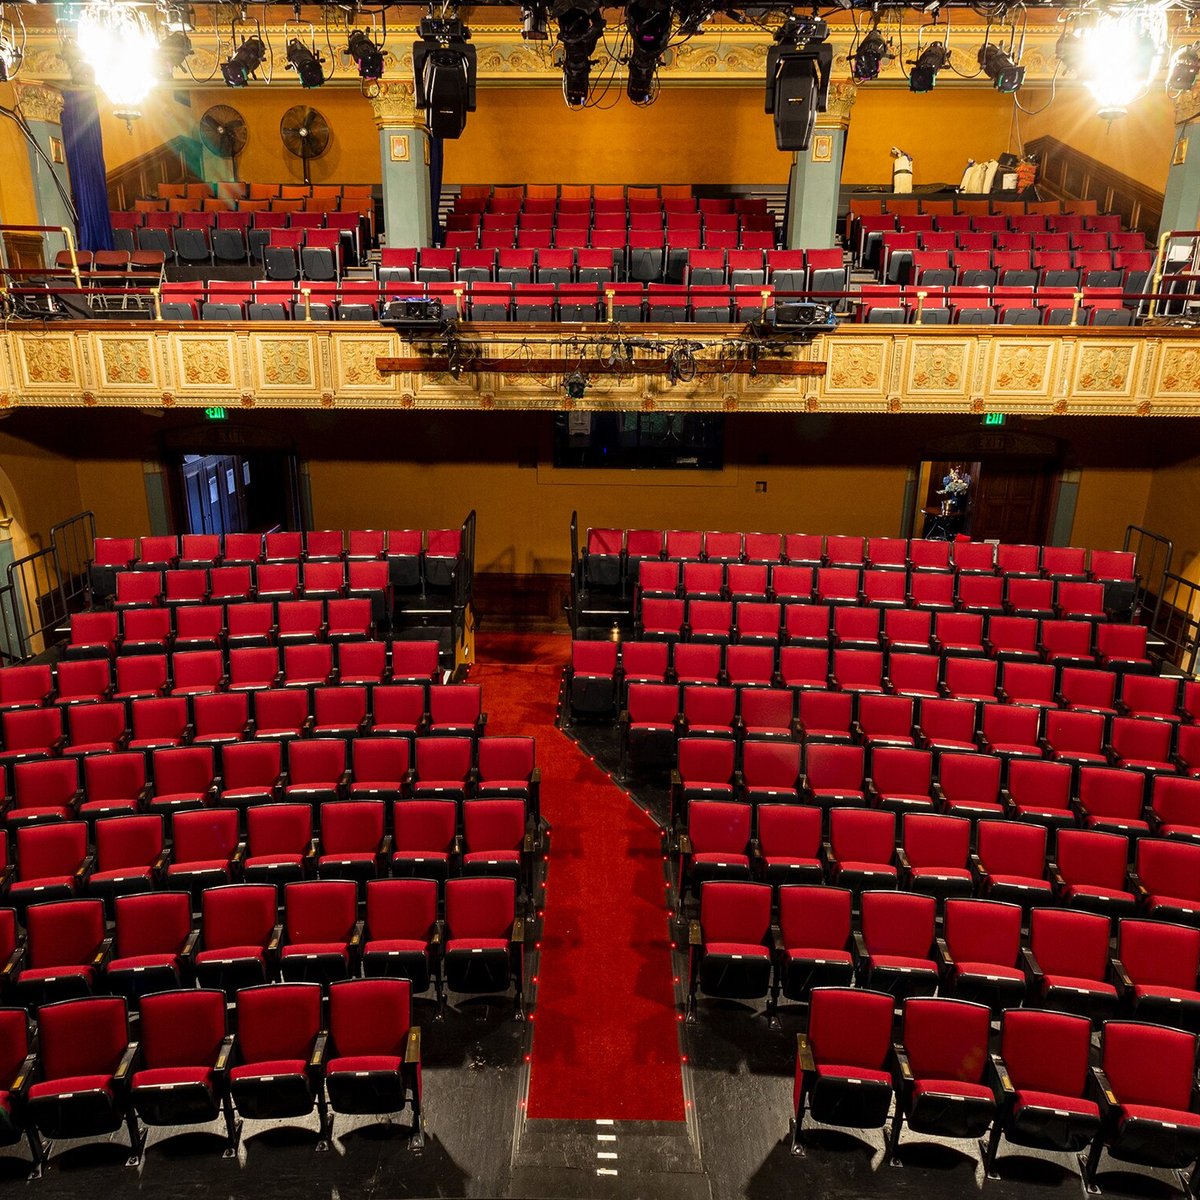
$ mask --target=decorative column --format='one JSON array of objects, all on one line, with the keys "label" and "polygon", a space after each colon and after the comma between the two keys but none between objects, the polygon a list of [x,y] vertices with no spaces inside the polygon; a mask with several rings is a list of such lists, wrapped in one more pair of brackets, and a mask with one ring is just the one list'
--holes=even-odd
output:
[{"label": "decorative column", "polygon": [[1200,115],[1200,85],[1190,91],[1179,95],[1174,100],[1176,136],[1164,197],[1159,234],[1173,230],[1194,230],[1200,220],[1200,135],[1194,150],[1190,147],[1190,122]]},{"label": "decorative column", "polygon": [[380,140],[386,245],[393,247],[422,247],[431,245],[433,224],[429,173],[430,151],[429,137],[422,112],[414,106],[414,84],[405,82],[385,82],[380,84],[378,94],[371,98]]},{"label": "decorative column", "polygon": [[44,160],[30,147],[26,146],[30,164],[32,190],[38,211],[38,224],[72,227],[68,209],[55,181],[56,176],[66,194],[70,195],[69,179],[64,159],[61,126],[63,99],[59,91],[47,85],[18,82],[16,86],[18,104],[39,146],[53,166],[53,177]]},{"label": "decorative column", "polygon": [[818,114],[808,151],[796,152],[790,178],[787,241],[788,248],[833,248],[836,244],[836,229],[842,167],[851,109],[857,97],[857,87],[850,80],[830,84],[827,112]]}]

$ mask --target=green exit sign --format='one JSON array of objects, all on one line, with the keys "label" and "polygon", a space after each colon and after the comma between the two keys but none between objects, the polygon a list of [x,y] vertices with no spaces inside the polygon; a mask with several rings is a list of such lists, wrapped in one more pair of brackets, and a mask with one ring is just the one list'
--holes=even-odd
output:
[{"label": "green exit sign", "polygon": [[999,412],[988,412],[983,415],[983,425],[993,427],[1004,426],[1006,422],[1006,414]]},{"label": "green exit sign", "polygon": [[227,410],[223,407],[207,407],[203,410],[206,419],[214,421],[224,421],[227,417]]}]

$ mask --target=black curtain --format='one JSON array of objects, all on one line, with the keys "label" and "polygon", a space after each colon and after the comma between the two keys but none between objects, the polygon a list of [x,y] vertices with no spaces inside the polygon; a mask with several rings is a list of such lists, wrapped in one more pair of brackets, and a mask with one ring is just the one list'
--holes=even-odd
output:
[{"label": "black curtain", "polygon": [[443,240],[443,232],[440,226],[439,214],[443,172],[444,154],[444,138],[429,135],[430,147],[430,155],[429,172],[430,184],[432,243],[439,246]]}]

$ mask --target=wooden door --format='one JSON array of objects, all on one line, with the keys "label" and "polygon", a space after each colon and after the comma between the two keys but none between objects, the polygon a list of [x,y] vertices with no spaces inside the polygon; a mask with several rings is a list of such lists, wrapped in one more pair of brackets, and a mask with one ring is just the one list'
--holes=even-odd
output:
[{"label": "wooden door", "polygon": [[1047,531],[1050,501],[1058,469],[1048,464],[1010,464],[984,462],[974,489],[969,525],[971,536],[976,540],[994,539],[1006,543],[1044,543]]}]

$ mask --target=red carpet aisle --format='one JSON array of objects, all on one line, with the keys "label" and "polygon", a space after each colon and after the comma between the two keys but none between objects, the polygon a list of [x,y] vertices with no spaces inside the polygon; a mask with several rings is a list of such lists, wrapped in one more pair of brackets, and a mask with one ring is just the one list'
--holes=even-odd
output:
[{"label": "red carpet aisle", "polygon": [[570,651],[566,636],[494,634],[479,637],[472,681],[483,684],[489,734],[529,734],[536,738],[543,816],[553,827],[532,1055],[528,1116],[542,1118],[683,1121],[684,1109],[658,828],[554,724],[561,669]]}]

